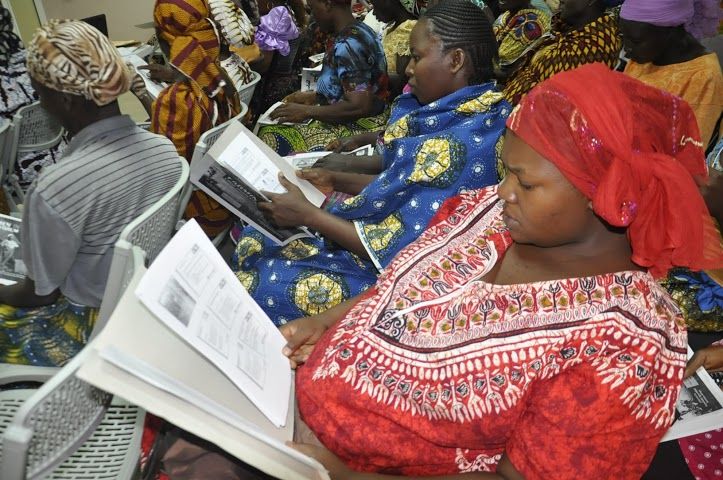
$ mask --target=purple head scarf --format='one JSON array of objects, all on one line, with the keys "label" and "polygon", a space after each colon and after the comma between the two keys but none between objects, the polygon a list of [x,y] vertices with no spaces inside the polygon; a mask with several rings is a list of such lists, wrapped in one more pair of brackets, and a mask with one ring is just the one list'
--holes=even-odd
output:
[{"label": "purple head scarf", "polygon": [[299,37],[299,31],[288,9],[282,5],[271,9],[268,14],[262,16],[257,30],[255,36],[255,40],[261,50],[271,51],[278,50],[281,55],[285,56],[289,55],[290,51],[289,41]]},{"label": "purple head scarf", "polygon": [[699,39],[716,34],[721,12],[718,0],[626,0],[621,9],[620,15],[623,19],[642,22],[664,27],[684,25],[687,31]]}]

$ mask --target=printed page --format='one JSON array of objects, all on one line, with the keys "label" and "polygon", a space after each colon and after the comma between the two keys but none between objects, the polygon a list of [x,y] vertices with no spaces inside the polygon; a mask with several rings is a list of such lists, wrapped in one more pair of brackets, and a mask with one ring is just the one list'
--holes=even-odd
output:
[{"label": "printed page", "polygon": [[[318,160],[335,152],[327,151],[319,151],[315,152],[310,152],[291,155],[282,158],[286,160],[297,169],[312,168]],[[348,152],[342,152],[342,154],[357,156],[370,156],[374,154],[374,147],[371,145],[366,145]]]},{"label": "printed page", "polygon": [[291,387],[291,371],[288,360],[281,352],[286,341],[268,317],[248,294],[195,221],[191,220],[180,230],[152,264],[136,290],[136,295],[147,308],[177,334],[211,361],[249,398],[270,421],[279,427],[285,424]]},{"label": "printed page", "polygon": [[287,228],[278,227],[267,219],[258,207],[258,202],[268,199],[235,175],[219,164],[210,155],[205,155],[191,163],[191,170],[190,181],[234,214],[273,241],[278,245],[284,245],[296,239],[313,236],[305,227]]},{"label": "printed page", "polygon": [[298,186],[309,201],[319,208],[325,199],[325,195],[307,181],[297,177],[294,168],[274,151],[254,135],[239,122],[234,122],[226,128],[222,135],[207,153],[217,162],[257,190],[262,190],[274,193],[281,193],[285,191],[277,179],[280,171],[290,182]]},{"label": "printed page", "polygon": [[[684,380],[676,406],[675,421],[661,441],[666,441],[697,434],[723,427],[723,392],[702,366],[694,375]],[[689,347],[689,358],[693,355]]]}]

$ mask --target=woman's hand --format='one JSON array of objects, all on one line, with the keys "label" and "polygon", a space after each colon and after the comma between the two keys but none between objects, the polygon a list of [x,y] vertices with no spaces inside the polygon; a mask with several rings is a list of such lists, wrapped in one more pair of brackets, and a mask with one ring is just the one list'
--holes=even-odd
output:
[{"label": "woman's hand", "polygon": [[314,168],[341,171],[349,171],[355,156],[353,155],[348,155],[337,153],[332,153],[321,158],[314,164]]},{"label": "woman's hand", "polygon": [[688,362],[683,378],[687,378],[693,375],[698,368],[702,366],[709,372],[714,372],[723,371],[723,345],[712,345],[696,352]]},{"label": "woman's hand", "polygon": [[272,111],[269,116],[272,120],[276,120],[280,123],[301,123],[310,118],[309,113],[309,106],[296,103],[286,103],[281,105]]},{"label": "woman's hand", "polygon": [[292,370],[306,362],[316,343],[328,327],[322,318],[318,316],[303,317],[288,323],[280,327],[280,331],[287,341],[282,353],[289,358]]},{"label": "woman's hand", "polygon": [[297,171],[297,176],[308,181],[318,189],[324,193],[330,193],[334,191],[335,187],[335,180],[333,172],[325,169],[314,166],[314,168],[309,168]]},{"label": "woman's hand", "polygon": [[310,444],[287,442],[288,445],[304,454],[317,460],[328,470],[331,480],[347,480],[353,477],[354,471],[350,469],[334,454],[324,447]]},{"label": "woman's hand", "polygon": [[283,102],[288,103],[293,103],[307,105],[312,105],[316,104],[316,92],[312,91],[300,92],[302,91],[296,91],[286,96],[283,100]]},{"label": "woman's hand", "polygon": [[288,192],[280,194],[267,192],[263,193],[271,201],[267,202],[259,202],[258,207],[266,216],[278,226],[283,227],[294,227],[307,224],[309,218],[315,214],[319,209],[306,199],[304,195],[298,187],[286,179],[283,174],[279,173],[279,180],[281,184]]},{"label": "woman's hand", "polygon": [[138,70],[148,70],[150,78],[154,81],[159,82],[174,83],[178,81],[180,74],[178,71],[167,65],[153,64],[148,64],[150,65],[139,66]]}]

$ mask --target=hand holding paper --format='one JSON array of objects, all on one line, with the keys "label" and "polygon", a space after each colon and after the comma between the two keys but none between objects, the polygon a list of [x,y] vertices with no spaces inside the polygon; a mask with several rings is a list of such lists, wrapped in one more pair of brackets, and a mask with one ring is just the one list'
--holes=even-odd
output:
[{"label": "hand holding paper", "polygon": [[319,209],[308,201],[299,188],[284,177],[283,174],[279,173],[279,181],[281,185],[288,192],[284,193],[280,193],[262,192],[271,201],[267,202],[258,202],[259,209],[263,211],[266,217],[270,219],[277,225],[281,227],[285,227],[300,226],[308,224],[310,217],[317,213]]}]

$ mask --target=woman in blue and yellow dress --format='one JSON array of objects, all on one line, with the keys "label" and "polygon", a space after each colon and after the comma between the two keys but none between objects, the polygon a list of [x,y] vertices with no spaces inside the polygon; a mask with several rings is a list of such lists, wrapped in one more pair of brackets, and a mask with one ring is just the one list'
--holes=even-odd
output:
[{"label": "woman in blue and yellow dress", "polygon": [[419,236],[445,199],[462,191],[480,188],[498,182],[497,161],[505,120],[512,109],[491,82],[496,45],[490,21],[473,3],[456,4],[470,20],[468,25],[460,26],[447,21],[443,11],[433,17],[422,17],[411,35],[412,59],[407,69],[412,92],[399,96],[392,108],[390,121],[378,145],[383,172],[376,176],[312,169],[299,173],[303,177],[353,196],[323,211],[306,201],[297,187],[281,179],[289,193],[270,194],[271,202],[258,204],[278,226],[297,226],[302,223],[318,233],[318,237],[296,240],[281,248],[250,227],[241,232],[232,264],[240,280],[276,324],[324,311],[373,285],[378,274],[400,250]]}]

